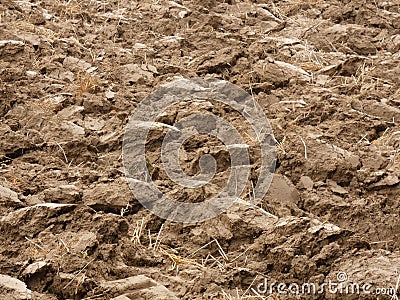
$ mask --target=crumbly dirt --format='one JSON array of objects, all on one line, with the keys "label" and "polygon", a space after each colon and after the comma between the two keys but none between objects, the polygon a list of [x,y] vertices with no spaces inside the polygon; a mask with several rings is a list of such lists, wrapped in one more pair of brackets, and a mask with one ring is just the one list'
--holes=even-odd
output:
[{"label": "crumbly dirt", "polygon": [[[394,295],[321,293],[313,295],[266,293],[256,288],[266,279],[287,284],[318,283],[339,280],[339,272],[346,272],[348,282],[370,282],[374,288],[396,288],[400,274],[400,5],[400,1],[322,1],[314,0],[262,1],[216,0],[194,1],[74,1],[24,1],[2,0],[0,4],[0,212],[0,273],[21,280],[31,292],[30,296],[20,294],[0,279],[0,299],[80,299],[161,299],[193,299],[395,299]],[[249,184],[242,201],[223,214],[202,224],[183,225],[159,219],[136,202],[125,180],[121,155],[124,128],[136,105],[159,86],[178,78],[215,77],[234,83],[254,96],[270,121],[277,143],[277,167],[270,190],[258,208],[247,205],[252,192]],[[147,147],[151,177],[179,200],[197,202],[216,194],[229,166],[229,159],[218,141],[201,136],[185,144],[183,167],[188,175],[197,174],[200,154],[211,153],[217,159],[219,176],[208,189],[180,191],[167,181],[160,164],[159,148],[163,133],[154,131]],[[237,112],[207,103],[197,109],[224,116],[244,132],[246,128]],[[197,106],[180,106],[167,111],[158,121],[169,125],[190,114]],[[150,284],[132,283],[133,288],[112,289],[114,281],[144,274]],[[252,177],[257,178],[259,156],[258,145],[252,145]]]}]

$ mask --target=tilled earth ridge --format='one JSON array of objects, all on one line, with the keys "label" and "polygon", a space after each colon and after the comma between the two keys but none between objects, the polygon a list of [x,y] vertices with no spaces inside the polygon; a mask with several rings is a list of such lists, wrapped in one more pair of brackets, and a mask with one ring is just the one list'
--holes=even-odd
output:
[{"label": "tilled earth ridge", "polygon": [[[331,293],[327,290],[319,294],[281,294],[257,289],[264,281],[302,284],[336,282],[371,283],[373,290],[398,286],[400,269],[399,177],[400,173],[400,1],[201,1],[68,1],[21,1],[1,0],[0,5],[0,133],[0,160],[1,164],[0,203],[2,218],[0,222],[0,299],[198,299],[282,299],[396,299],[393,295]],[[264,110],[272,126],[277,143],[278,162],[272,185],[260,208],[249,206],[250,188],[228,212],[202,224],[186,225],[163,221],[144,209],[134,198],[125,180],[121,156],[124,128],[137,104],[161,85],[179,78],[212,77],[227,80],[251,93]],[[182,201],[200,201],[218,192],[219,181],[204,190],[182,191],[171,185],[160,167],[159,146],[164,133],[155,129],[149,137],[148,158],[153,179]],[[185,144],[186,159],[182,165],[188,174],[197,174],[200,153],[213,153],[220,167],[217,179],[225,177],[229,162],[219,143],[201,136]],[[175,107],[159,118],[161,123],[170,124],[192,113],[194,108],[223,116],[243,132],[247,131],[238,113],[208,102],[188,107]],[[257,175],[258,150],[250,136],[253,176]]]}]

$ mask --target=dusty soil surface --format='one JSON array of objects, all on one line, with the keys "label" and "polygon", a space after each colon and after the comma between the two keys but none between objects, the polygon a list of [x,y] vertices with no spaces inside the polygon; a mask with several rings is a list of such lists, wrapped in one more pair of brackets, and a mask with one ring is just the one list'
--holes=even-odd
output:
[{"label": "dusty soil surface", "polygon": [[[400,277],[400,127],[400,1],[317,1],[227,1],[217,0],[195,1],[61,1],[23,1],[1,0],[0,5],[0,212],[0,299],[398,299],[393,294]],[[271,188],[259,207],[249,207],[250,188],[228,212],[201,224],[184,225],[162,220],[145,209],[135,200],[125,180],[121,154],[125,124],[138,103],[159,86],[178,78],[213,77],[228,80],[252,94],[265,111],[275,133],[278,162]],[[370,294],[331,293],[327,290],[314,294],[282,294],[276,289],[262,290],[266,278],[271,282],[290,284],[340,282],[371,283]],[[186,159],[183,165],[189,175],[198,172],[198,154],[203,150],[211,151],[222,166],[217,171],[224,175],[227,165],[226,152],[213,150],[219,143],[206,137],[185,143]],[[153,180],[163,179],[158,147],[162,132],[155,132],[147,152]],[[212,188],[192,192],[168,188],[182,201],[201,201],[216,192],[217,183]],[[191,113],[197,106],[170,109],[159,121],[168,124]],[[234,124],[241,116],[236,113],[207,103],[197,109],[225,116]],[[252,162],[257,178],[257,155],[256,150]]]}]

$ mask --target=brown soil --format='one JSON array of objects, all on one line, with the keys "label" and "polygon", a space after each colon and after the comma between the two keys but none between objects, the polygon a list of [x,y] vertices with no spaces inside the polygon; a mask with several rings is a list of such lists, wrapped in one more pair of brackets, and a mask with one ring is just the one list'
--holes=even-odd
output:
[{"label": "brown soil", "polygon": [[[241,1],[237,0],[175,1],[24,1],[2,0],[0,4],[0,175],[0,231],[0,273],[21,280],[32,293],[33,299],[136,299],[216,299],[251,299],[257,296],[253,289],[266,278],[282,283],[326,282],[344,271],[351,282],[371,282],[374,288],[396,287],[400,271],[400,126],[400,1],[392,1]],[[277,141],[278,162],[275,176],[268,194],[261,203],[262,210],[239,202],[226,213],[201,224],[184,225],[162,220],[145,209],[134,199],[124,177],[121,153],[125,125],[137,104],[160,85],[176,79],[206,76],[227,80],[253,94],[269,119]],[[198,156],[201,151],[220,145],[204,136],[186,144],[187,159],[184,167],[189,175],[198,173]],[[280,295],[276,292],[257,298],[272,299],[389,299],[394,295],[343,295],[326,292],[315,295]],[[116,289],[113,281],[143,274],[154,280],[144,286]],[[157,138],[148,148],[152,175],[156,180],[164,177],[159,168]],[[195,192],[173,190],[177,197],[200,201],[216,192],[217,184],[209,189]],[[168,124],[189,114],[194,108],[185,106],[170,110],[159,121]],[[21,295],[0,280],[0,299],[30,299]],[[225,172],[228,161],[224,152],[218,152],[219,172]],[[235,122],[237,113],[225,111],[231,122]],[[257,152],[252,162],[257,173]],[[243,195],[245,202],[251,195],[251,190]],[[212,112],[220,115],[222,107]]]}]

